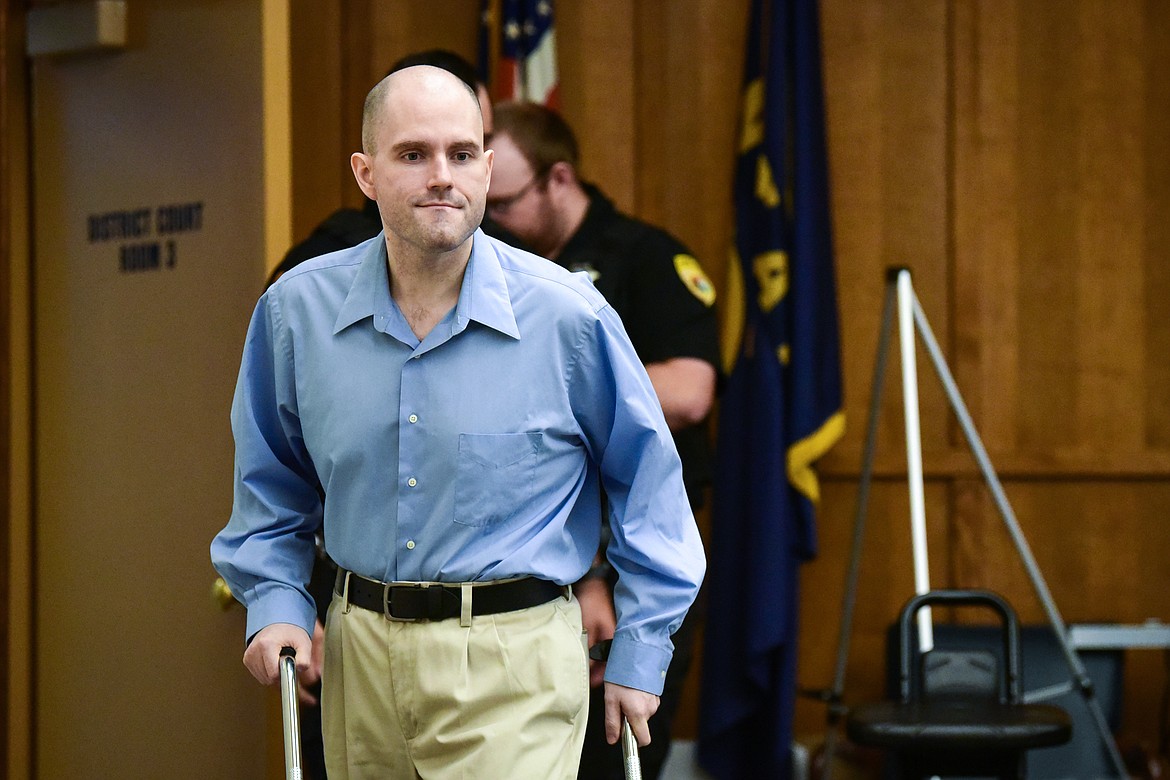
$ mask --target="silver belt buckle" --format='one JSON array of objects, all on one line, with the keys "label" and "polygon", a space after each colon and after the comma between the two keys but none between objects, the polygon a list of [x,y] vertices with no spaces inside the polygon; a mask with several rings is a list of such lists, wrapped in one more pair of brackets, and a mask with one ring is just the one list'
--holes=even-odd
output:
[{"label": "silver belt buckle", "polygon": [[399,583],[384,583],[383,588],[383,612],[386,619],[396,622],[402,622],[411,623],[424,621],[427,618],[404,618],[394,616],[391,611],[391,603],[390,594],[391,588],[408,588],[425,589],[429,587],[430,583],[409,583],[405,584]]}]

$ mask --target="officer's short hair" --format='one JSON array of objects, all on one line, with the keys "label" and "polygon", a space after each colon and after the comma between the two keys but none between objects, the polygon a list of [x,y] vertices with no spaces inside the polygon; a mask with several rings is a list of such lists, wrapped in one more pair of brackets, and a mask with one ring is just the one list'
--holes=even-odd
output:
[{"label": "officer's short hair", "polygon": [[568,161],[575,169],[578,164],[579,151],[575,135],[565,120],[556,112],[542,105],[529,102],[503,102],[494,107],[494,136],[507,135],[516,145],[535,173],[541,175],[548,172],[555,163]]},{"label": "officer's short hair", "polygon": [[475,71],[475,67],[467,60],[458,54],[446,49],[430,49],[409,54],[396,61],[388,70],[387,75],[409,67],[420,65],[428,65],[446,70],[457,76],[474,91],[481,85]]}]

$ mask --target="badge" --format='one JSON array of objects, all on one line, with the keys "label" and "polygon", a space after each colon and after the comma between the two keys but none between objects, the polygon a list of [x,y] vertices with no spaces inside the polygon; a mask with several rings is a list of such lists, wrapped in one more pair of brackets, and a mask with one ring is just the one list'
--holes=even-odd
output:
[{"label": "badge", "polygon": [[587,262],[577,262],[570,265],[568,270],[575,273],[584,273],[588,275],[592,282],[596,283],[600,276],[600,272],[591,264]]},{"label": "badge", "polygon": [[697,259],[690,255],[684,254],[677,254],[674,258],[674,266],[680,278],[689,291],[706,306],[710,307],[716,299],[716,291]]}]

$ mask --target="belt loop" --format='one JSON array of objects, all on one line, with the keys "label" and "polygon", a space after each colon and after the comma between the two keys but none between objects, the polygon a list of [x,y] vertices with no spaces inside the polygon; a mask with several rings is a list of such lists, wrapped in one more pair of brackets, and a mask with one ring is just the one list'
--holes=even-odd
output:
[{"label": "belt loop", "polygon": [[342,589],[341,596],[343,600],[344,606],[343,614],[349,614],[351,610],[352,606],[349,600],[349,589],[351,572],[349,570],[339,569],[339,576],[343,576],[342,583]]},{"label": "belt loop", "polygon": [[461,583],[461,600],[460,623],[460,627],[470,627],[472,623],[473,588],[472,584],[468,582]]}]

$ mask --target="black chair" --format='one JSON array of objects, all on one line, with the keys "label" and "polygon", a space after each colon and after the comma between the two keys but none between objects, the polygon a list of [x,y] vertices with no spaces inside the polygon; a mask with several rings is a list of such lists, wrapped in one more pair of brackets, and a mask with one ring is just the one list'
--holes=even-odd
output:
[{"label": "black chair", "polygon": [[[1025,778],[1025,751],[1064,744],[1071,738],[1071,721],[1066,711],[1051,705],[1022,703],[1021,689],[1021,662],[1018,618],[1003,597],[984,590],[936,590],[911,598],[900,612],[899,700],[857,705],[846,715],[846,734],[857,744],[882,748],[896,755],[904,779],[938,776]],[[987,650],[931,650],[919,654],[912,630],[918,610],[929,605],[989,607],[999,615],[1003,635],[1002,658]]]}]

